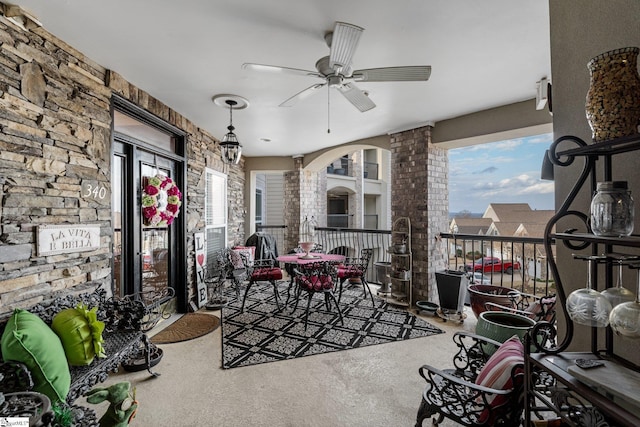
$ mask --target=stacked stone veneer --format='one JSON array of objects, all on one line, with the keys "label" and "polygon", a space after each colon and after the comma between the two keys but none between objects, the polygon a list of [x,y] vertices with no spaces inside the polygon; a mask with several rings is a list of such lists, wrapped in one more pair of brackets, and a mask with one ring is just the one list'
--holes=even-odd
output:
[{"label": "stacked stone veneer", "polygon": [[[46,298],[56,291],[68,292],[83,289],[88,285],[101,285],[111,290],[111,262],[112,230],[110,201],[101,203],[81,197],[81,185],[84,180],[96,181],[110,189],[111,163],[111,94],[116,93],[186,132],[187,183],[183,187],[184,199],[180,214],[187,224],[188,276],[187,291],[193,296],[194,276],[193,232],[204,228],[205,166],[228,173],[229,227],[229,244],[243,241],[244,208],[243,203],[244,173],[242,167],[225,168],[220,162],[219,149],[215,139],[182,116],[146,93],[136,88],[116,73],[105,69],[41,28],[26,32],[0,16],[0,316],[5,315],[15,307],[28,307]],[[101,244],[98,250],[41,257],[36,255],[36,226],[43,224],[84,224],[100,224]]]},{"label": "stacked stone veneer", "polygon": [[326,226],[326,193],[327,189],[326,180],[326,173],[307,170],[303,169],[303,157],[296,157],[294,161],[294,171],[284,172],[284,218],[286,227],[285,234],[285,248],[281,249],[283,253],[298,246],[300,227],[306,217],[310,221],[312,216],[318,226]]},{"label": "stacked stone veneer", "polygon": [[409,217],[413,231],[411,236],[413,261],[412,271],[413,301],[422,300],[438,301],[435,272],[445,267],[445,254],[437,237],[440,231],[447,229],[448,215],[448,202],[447,179],[448,162],[446,150],[434,146],[431,142],[431,126],[405,131],[391,135],[391,202],[392,220],[402,217]]}]

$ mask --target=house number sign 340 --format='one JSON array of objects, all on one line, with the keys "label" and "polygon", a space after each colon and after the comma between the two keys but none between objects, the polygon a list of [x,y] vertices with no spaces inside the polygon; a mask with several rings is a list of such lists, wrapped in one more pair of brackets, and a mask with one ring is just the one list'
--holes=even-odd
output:
[{"label": "house number sign 340", "polygon": [[110,202],[110,193],[107,187],[102,183],[96,180],[83,180],[81,183],[81,197],[84,199],[90,199],[95,201],[101,204],[105,204]]}]

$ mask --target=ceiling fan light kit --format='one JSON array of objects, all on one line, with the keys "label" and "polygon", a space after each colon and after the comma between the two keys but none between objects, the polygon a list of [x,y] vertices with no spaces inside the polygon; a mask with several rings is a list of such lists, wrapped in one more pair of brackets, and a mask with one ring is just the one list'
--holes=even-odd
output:
[{"label": "ceiling fan light kit", "polygon": [[278,72],[291,75],[316,77],[324,80],[324,83],[317,83],[297,93],[280,104],[281,107],[289,107],[306,98],[318,92],[320,88],[326,86],[331,89],[336,89],[354,106],[361,112],[365,112],[375,108],[376,104],[369,98],[367,92],[360,89],[354,82],[390,82],[413,81],[425,81],[429,79],[431,72],[431,66],[400,66],[353,70],[352,61],[364,28],[343,22],[336,22],[333,32],[325,34],[325,40],[330,49],[330,55],[319,59],[315,64],[317,71],[312,71],[286,67],[251,63],[246,63],[241,67],[248,70]]}]

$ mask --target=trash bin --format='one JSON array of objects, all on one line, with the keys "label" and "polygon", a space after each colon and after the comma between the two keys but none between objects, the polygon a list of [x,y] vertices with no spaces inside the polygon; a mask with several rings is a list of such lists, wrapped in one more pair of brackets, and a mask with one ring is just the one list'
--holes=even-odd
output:
[{"label": "trash bin", "polygon": [[435,273],[440,303],[440,308],[443,310],[455,311],[457,313],[462,313],[464,309],[464,304],[468,298],[467,293],[468,279],[465,273],[466,272],[454,270],[443,270]]}]

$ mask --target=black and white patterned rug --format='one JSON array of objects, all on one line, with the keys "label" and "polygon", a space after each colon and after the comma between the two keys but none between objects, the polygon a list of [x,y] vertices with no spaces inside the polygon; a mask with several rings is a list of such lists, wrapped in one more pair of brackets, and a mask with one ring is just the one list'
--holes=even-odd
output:
[{"label": "black and white patterned rug", "polygon": [[[307,331],[304,327],[304,316],[306,305],[306,292],[301,295],[297,309],[292,313],[294,301],[290,301],[288,307],[280,312],[277,311],[272,287],[268,284],[258,283],[253,285],[246,301],[244,314],[240,310],[242,300],[235,300],[235,294],[227,294],[234,299],[222,311],[222,367],[226,369],[288,359],[428,336],[444,332],[440,329],[406,311],[392,306],[374,297],[376,306],[372,307],[370,297],[363,298],[362,288],[355,287],[344,290],[340,305],[344,319],[344,325],[341,324],[337,310],[332,304],[332,312],[326,312],[323,295],[314,295],[309,313]],[[279,286],[281,305],[286,299],[287,283],[282,282]]]}]

